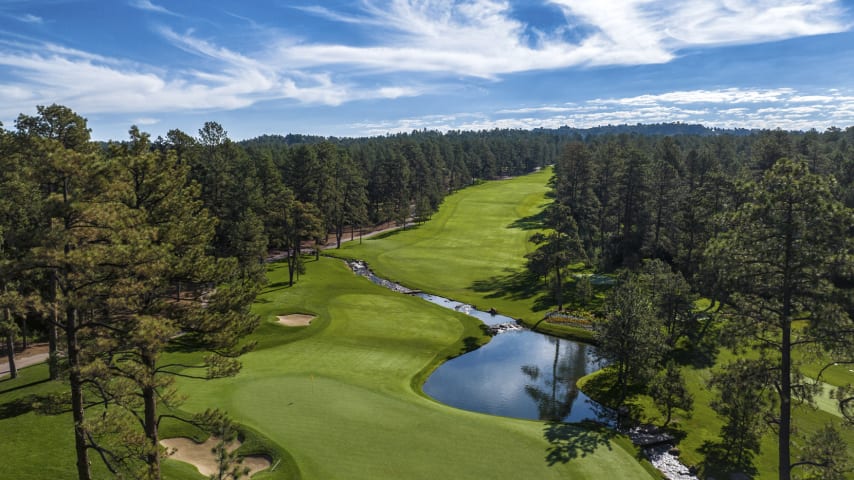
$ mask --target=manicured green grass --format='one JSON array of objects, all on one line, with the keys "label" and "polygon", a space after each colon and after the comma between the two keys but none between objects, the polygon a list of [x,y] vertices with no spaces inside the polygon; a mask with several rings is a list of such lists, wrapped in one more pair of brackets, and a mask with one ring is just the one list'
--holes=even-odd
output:
[{"label": "manicured green grass", "polygon": [[[265,320],[255,336],[260,339],[259,348],[245,357],[243,371],[235,378],[208,382],[181,380],[182,390],[191,394],[185,408],[197,411],[214,405],[226,409],[234,418],[287,449],[298,464],[302,478],[426,478],[606,478],[650,478],[631,453],[604,433],[569,425],[552,445],[545,437],[550,427],[544,423],[483,415],[451,408],[425,398],[411,384],[449,355],[459,354],[469,344],[483,341],[477,321],[430,304],[419,299],[390,292],[350,273],[342,262],[330,258],[308,264],[309,273],[293,288],[284,287],[285,268],[274,264],[269,274],[273,284],[260,299],[256,310]],[[284,327],[274,324],[275,315],[297,312],[319,315],[310,327]],[[546,458],[552,446],[576,454],[576,458],[550,466]]]},{"label": "manicured green grass", "polygon": [[[508,180],[489,182],[459,191],[449,196],[429,222],[406,230],[343,245],[341,249],[327,252],[332,255],[365,260],[378,275],[409,287],[472,304],[483,310],[494,308],[501,313],[520,319],[531,325],[537,324],[546,312],[556,306],[538,279],[525,273],[523,256],[535,247],[529,240],[539,226],[537,216],[550,201],[546,196],[551,170],[547,169],[540,172]],[[587,332],[560,326],[541,323],[538,328],[585,337]]]}]

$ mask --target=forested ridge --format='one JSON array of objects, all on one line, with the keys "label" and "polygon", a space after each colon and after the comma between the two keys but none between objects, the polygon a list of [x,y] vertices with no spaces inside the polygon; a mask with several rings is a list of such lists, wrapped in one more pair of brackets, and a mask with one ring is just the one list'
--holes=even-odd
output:
[{"label": "forested ridge", "polygon": [[[569,271],[576,264],[601,273],[619,272],[620,283],[601,310],[600,343],[626,332],[638,334],[612,349],[628,356],[608,358],[618,367],[618,401],[625,401],[632,386],[660,383],[662,393],[679,385],[674,347],[696,341],[714,316],[733,333],[728,347],[758,352],[759,359],[741,362],[714,380],[756,397],[747,404],[769,407],[760,412],[733,411],[745,398],[719,400],[721,414],[743,422],[731,434],[745,452],[755,448],[755,438],[745,436],[770,411],[788,449],[791,401],[810,397],[810,385],[799,376],[791,353],[799,348],[832,363],[854,363],[852,236],[854,232],[854,127],[805,132],[713,130],[695,126],[649,126],[614,134],[611,129],[503,130],[446,133],[426,131],[359,139],[288,135],[233,142],[222,125],[208,121],[194,135],[176,130],[156,139],[132,126],[127,139],[102,144],[91,140],[86,119],[64,106],[50,105],[19,116],[12,129],[0,131],[0,328],[12,364],[14,344],[37,338],[49,340],[51,377],[68,379],[71,395],[54,400],[73,412],[79,479],[91,478],[89,465],[95,455],[117,473],[159,479],[158,424],[181,404],[170,379],[177,369],[157,362],[170,344],[208,351],[205,361],[193,366],[204,379],[235,375],[240,367],[237,357],[253,345],[239,341],[259,323],[248,309],[264,280],[264,261],[271,249],[285,251],[291,285],[305,272],[304,249],[340,244],[346,232],[390,222],[400,225],[428,220],[448,194],[477,182],[521,175],[553,165],[552,202],[537,219],[536,251],[528,257],[528,268],[552,295],[555,309],[579,307],[579,283]],[[214,431],[228,424],[217,411],[186,420]],[[803,464],[823,474],[841,469],[820,452]],[[839,389],[840,407],[852,421],[851,387]],[[799,463],[786,450],[779,455],[781,476]],[[694,305],[701,295],[711,306],[699,316]],[[662,400],[668,409],[688,407],[678,398]]]}]

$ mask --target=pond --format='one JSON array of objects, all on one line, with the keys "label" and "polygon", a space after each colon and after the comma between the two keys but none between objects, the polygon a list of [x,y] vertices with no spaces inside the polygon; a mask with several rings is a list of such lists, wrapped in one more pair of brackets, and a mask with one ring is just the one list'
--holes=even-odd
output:
[{"label": "pond", "polygon": [[[495,335],[488,344],[444,363],[436,369],[423,386],[423,392],[438,401],[458,408],[496,415],[519,418],[571,422],[586,420],[607,421],[605,409],[582,393],[576,387],[577,379],[601,368],[602,364],[595,358],[595,347],[582,343],[558,338],[525,329],[513,329]],[[490,326],[516,324],[512,318],[481,311],[464,304],[432,295],[417,294],[430,302],[477,317]]]},{"label": "pond", "polygon": [[350,267],[358,274],[365,276],[375,283],[403,293],[411,293],[432,303],[476,317],[499,333],[486,345],[444,363],[438,367],[423,385],[423,391],[433,399],[454,407],[483,413],[517,418],[572,422],[595,420],[608,423],[609,411],[580,392],[576,386],[577,379],[601,368],[603,364],[595,357],[595,348],[583,343],[557,338],[520,327],[514,318],[479,310],[472,306],[442,297],[412,291],[376,276],[361,262],[351,262]]}]

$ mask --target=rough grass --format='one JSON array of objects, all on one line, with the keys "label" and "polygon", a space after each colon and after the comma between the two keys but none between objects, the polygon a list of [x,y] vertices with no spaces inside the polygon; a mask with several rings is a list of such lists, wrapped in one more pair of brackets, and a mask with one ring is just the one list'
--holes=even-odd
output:
[{"label": "rough grass", "polygon": [[[20,378],[13,380],[8,379],[0,381],[0,444],[3,452],[3,460],[0,464],[0,478],[13,478],[17,480],[66,479],[77,478],[71,412],[39,413],[33,406],[43,402],[45,397],[67,391],[65,383],[48,381],[47,364],[40,364],[20,370]],[[170,480],[202,480],[207,478],[187,463],[166,459],[162,465],[163,477]],[[246,453],[278,453],[284,456],[281,447],[264,444],[265,440],[249,430],[244,428],[245,442],[240,451]],[[160,430],[163,436],[186,436],[201,441],[208,436],[183,422],[166,422]],[[113,478],[94,452],[90,452],[94,478],[99,479]],[[296,478],[291,476],[279,478]]]},{"label": "rough grass", "polygon": [[[704,475],[727,479],[734,469],[706,461],[707,454],[715,444],[720,442],[719,433],[722,421],[709,406],[715,395],[714,391],[708,388],[707,383],[716,368],[733,360],[735,356],[726,349],[718,353],[716,365],[711,367],[682,366],[682,371],[689,389],[694,396],[694,410],[690,416],[686,416],[680,410],[675,411],[670,427],[680,441],[681,458],[684,464],[701,466]],[[833,423],[841,433],[847,444],[849,458],[854,458],[854,431],[849,427],[842,427],[839,416],[821,409],[833,407],[820,401],[817,409],[806,405],[797,406],[794,411],[795,424],[797,432],[793,437],[793,459],[797,457],[805,442],[804,438],[818,430],[827,423]],[[777,478],[777,434],[769,430],[762,438],[760,452],[753,460],[753,467],[745,472],[757,478]],[[609,403],[609,388],[613,382],[613,376],[606,369],[584,377],[578,381],[579,388],[589,396],[605,404]],[[629,400],[629,407],[642,421],[659,425],[663,423],[664,417],[654,406],[650,398],[640,394]]]},{"label": "rough grass", "polygon": [[[257,333],[259,348],[245,357],[243,372],[235,378],[208,382],[182,380],[182,390],[192,395],[185,408],[197,411],[214,405],[226,409],[234,418],[291,452],[303,478],[367,478],[473,478],[649,478],[647,471],[609,433],[570,425],[556,429],[547,423],[490,416],[454,409],[428,399],[411,385],[448,356],[459,354],[483,339],[478,321],[414,298],[390,292],[350,273],[342,262],[330,258],[308,264],[309,272],[293,289],[280,284],[286,275],[285,267],[273,265],[268,273],[273,285],[262,295],[256,310],[266,321]],[[274,324],[276,315],[290,312],[305,312],[319,315],[310,327],[286,330]]]}]

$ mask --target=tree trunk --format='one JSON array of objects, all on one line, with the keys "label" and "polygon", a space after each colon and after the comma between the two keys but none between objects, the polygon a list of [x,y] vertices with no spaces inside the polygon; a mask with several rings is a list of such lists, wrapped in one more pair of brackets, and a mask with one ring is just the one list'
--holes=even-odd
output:
[{"label": "tree trunk", "polygon": [[91,472],[84,426],[84,399],[80,360],[81,354],[77,336],[79,327],[76,308],[70,307],[66,310],[66,332],[70,372],[69,379],[71,393],[72,411],[74,430],[78,477],[79,480],[91,480]]},{"label": "tree trunk", "polygon": [[[791,228],[787,228],[785,239],[785,244],[782,293],[781,342],[780,387],[780,419],[778,435],[779,453],[778,460],[779,480],[790,480],[791,476],[790,440],[791,424],[791,371],[792,367],[791,354],[792,347],[791,340],[792,282],[792,262],[794,255],[794,237]],[[793,226],[793,207],[791,201],[787,206],[787,226]]]},{"label": "tree trunk", "polygon": [[299,252],[298,249],[290,248],[287,249],[287,259],[289,278],[289,285],[292,286],[294,285],[294,273],[297,267],[297,264]]},{"label": "tree trunk", "polygon": [[143,360],[147,370],[152,377],[148,379],[149,383],[142,389],[144,405],[144,427],[149,449],[145,456],[149,471],[149,479],[157,480],[161,479],[158,428],[156,405],[156,390],[153,385],[154,381],[153,375],[156,367],[154,359],[150,355],[144,354]]},{"label": "tree trunk", "polygon": [[786,315],[782,336],[781,367],[780,374],[781,378],[780,397],[780,421],[778,434],[779,452],[779,476],[780,480],[790,480],[791,476],[790,467],[790,447],[791,415],[791,327],[788,315]]},{"label": "tree trunk", "polygon": [[21,333],[22,347],[22,351],[25,351],[29,346],[28,338],[29,336],[29,332],[26,313],[21,316]]},{"label": "tree trunk", "polygon": [[[7,351],[9,368],[10,376],[12,379],[17,378],[18,374],[15,361],[14,340],[13,334],[9,332],[6,337],[6,347]],[[6,315],[8,320],[8,309],[6,309]]]},{"label": "tree trunk", "polygon": [[57,350],[58,350],[58,332],[59,318],[57,302],[58,302],[58,288],[55,270],[51,275],[52,300],[51,303],[51,318],[48,327],[49,355],[48,359],[49,373],[50,380],[57,380],[59,377],[59,370]]}]

